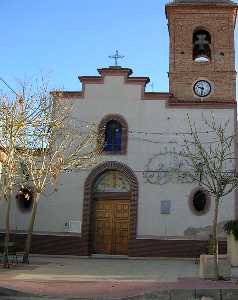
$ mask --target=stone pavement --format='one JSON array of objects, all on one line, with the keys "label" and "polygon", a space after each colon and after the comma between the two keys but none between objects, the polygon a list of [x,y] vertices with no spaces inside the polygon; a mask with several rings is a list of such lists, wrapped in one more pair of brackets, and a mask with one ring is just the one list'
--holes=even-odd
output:
[{"label": "stone pavement", "polygon": [[148,259],[105,259],[66,257],[34,256],[31,261],[31,265],[24,265],[20,264],[7,270],[0,268],[0,299],[3,300],[22,300],[49,299],[42,296],[51,297],[53,299],[129,299],[142,300],[146,299],[175,300],[188,300],[201,299],[202,296],[211,296],[215,300],[238,300],[238,286],[236,277],[229,281],[223,281],[219,282],[202,280],[198,279],[198,267],[193,260],[170,260]]},{"label": "stone pavement", "polygon": [[14,291],[8,290],[7,293],[1,293],[2,289],[0,287],[0,299],[3,300],[47,300],[45,299],[54,300],[71,300],[75,299],[88,300],[96,299],[97,300],[113,299],[130,300],[156,300],[154,299],[161,300],[238,300],[238,293],[237,289],[221,290],[217,289],[207,290],[195,290],[183,289],[167,290],[163,290],[155,292],[148,292],[142,295],[125,297],[117,298],[119,297],[113,298],[107,298],[98,296],[96,297],[66,297],[68,298],[63,297],[59,297],[55,298],[56,297],[42,296],[37,296],[29,294],[18,294]]},{"label": "stone pavement", "polygon": [[173,282],[182,277],[197,277],[198,267],[193,260],[173,260],[143,259],[112,258],[89,258],[46,256],[33,256],[31,260],[31,265],[25,266],[20,264],[15,268],[5,271],[0,269],[0,281],[6,275],[14,279],[23,280],[45,280],[49,281],[53,280],[82,281],[127,280],[159,281],[160,282]]}]

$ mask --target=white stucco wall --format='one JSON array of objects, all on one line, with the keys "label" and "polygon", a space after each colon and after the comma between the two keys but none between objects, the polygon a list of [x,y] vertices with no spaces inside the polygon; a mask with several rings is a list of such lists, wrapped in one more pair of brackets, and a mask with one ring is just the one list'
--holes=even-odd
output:
[{"label": "white stucco wall", "polygon": [[[175,132],[188,132],[187,112],[192,120],[196,121],[198,131],[204,131],[204,123],[201,116],[209,117],[214,114],[216,121],[223,122],[230,120],[230,134],[234,133],[234,109],[203,109],[195,108],[191,109],[173,108],[167,108],[165,100],[141,100],[141,85],[131,84],[125,84],[123,76],[106,76],[103,84],[85,84],[85,99],[72,99],[74,117],[84,121],[91,121],[99,123],[106,114],[120,114],[127,120],[129,132],[128,143],[128,150],[126,155],[103,156],[100,162],[108,160],[123,162],[133,170],[138,179],[139,183],[138,220],[137,234],[138,238],[159,237],[183,237],[186,229],[190,227],[203,228],[212,224],[213,209],[211,208],[208,213],[202,216],[197,216],[192,213],[188,205],[188,195],[196,185],[171,183],[163,185],[153,185],[144,181],[143,172],[148,161],[153,155],[164,152],[166,146],[170,149],[178,146],[169,142],[183,143],[184,135],[174,135]],[[84,183],[91,170],[63,174],[59,180],[57,187],[59,192],[52,193],[52,188],[46,191],[40,202],[34,231],[43,232],[64,232],[67,220],[82,220],[82,213],[84,190]],[[220,221],[234,218],[234,194],[232,193],[223,200],[221,207]],[[12,213],[12,229],[25,230],[29,214],[23,214],[16,208],[14,203]],[[160,208],[161,200],[171,200],[171,215],[160,215]],[[0,228],[4,228],[4,203],[0,201]],[[148,132],[159,132],[165,134],[138,134],[137,131]],[[209,141],[212,137],[204,133],[204,140]]]}]

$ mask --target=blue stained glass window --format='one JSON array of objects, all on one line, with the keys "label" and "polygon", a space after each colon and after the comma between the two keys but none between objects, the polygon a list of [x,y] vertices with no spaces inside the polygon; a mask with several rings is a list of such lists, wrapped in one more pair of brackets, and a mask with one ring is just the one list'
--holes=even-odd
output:
[{"label": "blue stained glass window", "polygon": [[122,127],[120,123],[114,120],[112,120],[107,123],[105,131],[105,144],[104,151],[110,152],[111,151],[121,151],[122,135]]}]

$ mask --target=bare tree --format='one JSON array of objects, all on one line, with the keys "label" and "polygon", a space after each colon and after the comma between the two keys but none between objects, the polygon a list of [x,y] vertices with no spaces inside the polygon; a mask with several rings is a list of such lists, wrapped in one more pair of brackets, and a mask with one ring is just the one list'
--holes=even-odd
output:
[{"label": "bare tree", "polygon": [[98,162],[102,149],[103,140],[98,134],[97,127],[93,124],[88,124],[83,127],[78,126],[79,122],[72,118],[72,113],[71,106],[61,96],[60,92],[53,93],[55,101],[52,98],[52,94],[49,94],[46,87],[42,87],[39,93],[35,94],[36,99],[35,103],[39,103],[39,107],[36,116],[26,129],[22,147],[19,153],[21,161],[21,172],[24,179],[22,185],[25,187],[20,190],[26,199],[30,198],[31,191],[35,190],[35,197],[33,197],[33,205],[29,222],[23,258],[23,263],[29,263],[29,257],[31,246],[32,236],[37,210],[39,200],[41,195],[49,185],[54,183],[64,170],[69,170],[87,168]]},{"label": "bare tree", "polygon": [[11,98],[5,96],[1,96],[0,99],[0,157],[1,170],[0,185],[1,198],[5,200],[7,205],[6,209],[5,220],[5,238],[4,245],[3,264],[4,268],[9,267],[8,252],[8,248],[10,237],[10,222],[11,200],[14,186],[18,182],[19,178],[18,173],[18,152],[24,132],[28,118],[30,119],[30,115],[24,112],[26,108],[24,104],[22,96],[18,96],[14,99],[9,99]]},{"label": "bare tree", "polygon": [[214,206],[213,229],[213,245],[212,245],[214,257],[214,272],[217,279],[220,279],[218,260],[218,226],[219,208],[221,200],[223,197],[231,193],[238,186],[238,177],[236,167],[236,161],[235,146],[236,140],[235,134],[229,132],[229,121],[222,123],[217,123],[214,117],[209,120],[203,117],[203,122],[211,132],[213,137],[212,140],[205,142],[197,130],[197,125],[191,122],[190,118],[188,117],[191,139],[185,139],[185,147],[183,155],[188,168],[186,175],[206,188],[214,198]]},{"label": "bare tree", "polygon": [[[8,250],[11,228],[10,215],[12,198],[14,189],[20,186],[20,190],[18,194],[24,193],[25,199],[29,199],[33,190],[35,194],[26,242],[24,259],[25,263],[29,261],[29,253],[31,245],[31,240],[37,209],[37,205],[41,194],[46,188],[49,183],[54,183],[63,170],[71,170],[75,168],[85,168],[90,166],[97,162],[102,149],[102,140],[98,134],[96,125],[88,124],[85,130],[80,131],[71,117],[71,106],[61,101],[61,93],[57,93],[57,101],[53,102],[53,95],[48,92],[48,85],[44,78],[29,84],[22,83],[22,94],[15,93],[17,97],[11,100],[9,96],[0,95],[0,132],[1,136],[0,141],[0,185],[1,199],[4,199],[6,203],[4,252],[3,259],[4,267],[9,267]],[[31,189],[28,189],[29,184]]]}]

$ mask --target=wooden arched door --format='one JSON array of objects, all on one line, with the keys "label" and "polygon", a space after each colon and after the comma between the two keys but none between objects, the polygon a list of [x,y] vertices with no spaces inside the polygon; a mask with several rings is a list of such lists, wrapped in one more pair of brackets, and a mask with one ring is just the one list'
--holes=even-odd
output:
[{"label": "wooden arched door", "polygon": [[130,223],[130,199],[131,195],[129,182],[125,176],[118,171],[108,171],[101,175],[94,185],[94,198],[93,229],[93,252],[103,254],[126,255],[128,254],[128,246]]}]

